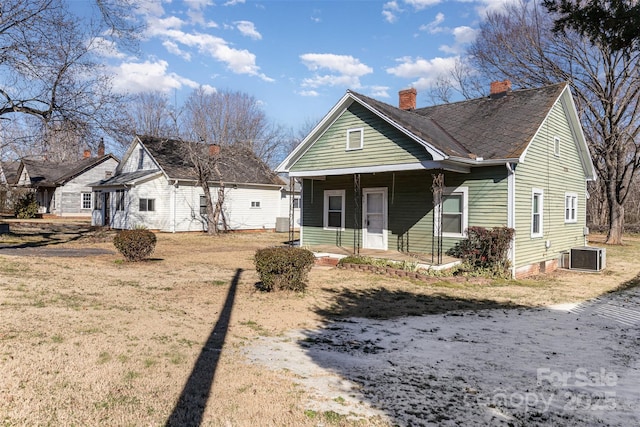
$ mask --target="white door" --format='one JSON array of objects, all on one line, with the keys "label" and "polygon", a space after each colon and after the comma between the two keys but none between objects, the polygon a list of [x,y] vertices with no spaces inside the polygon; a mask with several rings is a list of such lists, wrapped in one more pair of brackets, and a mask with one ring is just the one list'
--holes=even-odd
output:
[{"label": "white door", "polygon": [[378,249],[387,250],[387,188],[371,188],[363,190],[363,248],[372,249]]}]

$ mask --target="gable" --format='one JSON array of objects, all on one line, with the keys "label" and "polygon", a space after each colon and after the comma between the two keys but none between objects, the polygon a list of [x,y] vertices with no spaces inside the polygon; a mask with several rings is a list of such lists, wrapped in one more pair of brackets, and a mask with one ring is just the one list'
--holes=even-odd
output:
[{"label": "gable", "polygon": [[[433,160],[432,156],[419,144],[358,103],[354,102],[339,115],[296,162],[291,168],[291,172],[336,169],[352,167],[362,167],[383,165],[395,165],[417,163]],[[349,149],[347,145],[347,135],[349,130],[362,130],[363,140],[361,148]]]},{"label": "gable", "polygon": [[[554,166],[562,169],[565,173],[569,173],[582,181],[595,179],[595,171],[571,95],[568,86],[550,109],[542,124],[537,131],[531,142],[519,157],[519,163],[541,163],[541,166]],[[559,153],[555,153],[555,139],[559,140]]]}]

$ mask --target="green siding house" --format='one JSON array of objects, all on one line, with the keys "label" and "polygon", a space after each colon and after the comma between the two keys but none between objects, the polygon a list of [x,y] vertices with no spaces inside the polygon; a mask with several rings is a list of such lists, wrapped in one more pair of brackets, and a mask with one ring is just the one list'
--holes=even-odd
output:
[{"label": "green siding house", "polygon": [[595,179],[595,173],[569,87],[564,83],[533,89],[511,91],[510,81],[492,83],[489,97],[416,109],[416,90],[400,91],[398,108],[349,90],[315,128],[276,169],[302,181],[301,246],[338,246],[358,253],[360,248],[426,254],[445,251],[464,237],[468,226],[506,226],[516,229],[510,253],[513,276],[523,276],[556,268],[563,252],[586,243],[586,182]]}]

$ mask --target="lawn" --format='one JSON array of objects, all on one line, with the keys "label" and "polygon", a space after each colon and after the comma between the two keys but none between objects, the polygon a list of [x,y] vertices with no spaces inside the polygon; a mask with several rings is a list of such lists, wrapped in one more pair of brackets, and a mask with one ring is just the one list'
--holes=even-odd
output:
[{"label": "lawn", "polygon": [[348,317],[393,318],[474,309],[537,306],[585,300],[635,282],[638,272],[637,261],[640,239],[628,237],[623,247],[607,247],[607,271],[597,274],[562,271],[542,277],[520,281],[446,280],[429,284],[410,280],[316,266],[310,273],[307,293],[259,293],[252,257],[256,249],[283,242],[287,235],[272,233],[242,233],[213,238],[200,234],[159,234],[154,258],[140,263],[127,263],[115,252],[108,232],[64,232],[64,226],[43,236],[37,229],[12,227],[14,234],[0,237],[0,244],[48,242],[62,248],[114,250],[111,254],[80,257],[0,256],[0,425],[133,425],[196,424],[218,426],[245,426],[386,425],[377,418],[355,420],[333,411],[317,411],[313,397],[293,372],[272,370],[249,362],[244,350],[264,337],[283,336],[292,330],[320,328],[331,319]]}]

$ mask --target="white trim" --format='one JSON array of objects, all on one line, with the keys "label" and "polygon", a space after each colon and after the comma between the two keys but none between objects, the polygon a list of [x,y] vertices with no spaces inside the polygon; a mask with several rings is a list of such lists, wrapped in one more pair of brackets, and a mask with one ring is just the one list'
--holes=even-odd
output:
[{"label": "white trim", "polygon": [[[515,204],[516,196],[516,174],[514,165],[507,163],[506,165],[508,172],[508,195],[507,218],[507,226],[515,231],[516,228],[516,202]],[[511,263],[511,275],[515,278],[516,247],[515,235],[515,232],[512,237],[509,252],[509,256]]]},{"label": "white trim", "polygon": [[[363,149],[364,137],[364,127],[359,127],[361,128],[355,128],[347,129],[346,134],[346,147],[345,151],[354,151],[361,150]],[[350,138],[350,133],[360,132],[360,143],[358,147],[351,147],[349,146]]]},{"label": "white trim", "polygon": [[[80,209],[83,210],[93,210],[93,193],[92,191],[86,192],[88,191],[83,191],[81,192],[80,205]],[[91,205],[87,208],[84,207],[84,197],[87,193],[90,196],[89,201],[89,205]]]},{"label": "white trim", "polygon": [[[565,200],[563,214],[565,223],[577,223],[578,213],[578,194],[570,192],[565,192]],[[566,202],[569,200],[573,200],[573,218],[567,218],[567,208],[571,209]]]},{"label": "white trim", "polygon": [[554,136],[553,140],[553,144],[554,156],[559,157],[560,157],[561,152],[560,148],[561,144],[561,140],[559,136]]},{"label": "white trim", "polygon": [[[537,188],[532,188],[531,195],[531,216],[530,214],[531,224],[530,228],[531,234],[531,238],[538,238],[543,237],[544,229],[543,225],[544,223],[544,190]],[[539,228],[538,233],[534,232],[534,220],[533,203],[535,195],[540,195],[538,210],[539,210]]]},{"label": "white trim", "polygon": [[469,167],[430,161],[416,163],[394,164],[370,166],[341,168],[304,171],[290,171],[288,176],[297,177],[308,177],[331,176],[358,173],[370,173],[389,172],[413,170],[424,170],[441,169],[461,173],[470,173]]},{"label": "white trim", "polygon": [[[468,220],[468,211],[469,207],[468,202],[468,187],[464,186],[459,187],[445,187],[443,191],[443,197],[455,194],[460,194],[462,197],[462,204],[461,233],[442,232],[442,237],[464,238],[467,236]],[[434,214],[437,217],[441,217],[442,207],[442,203],[441,203],[435,207]],[[439,231],[438,224],[435,224],[434,229],[434,236],[437,236]]]},{"label": "white trim", "polygon": [[250,209],[261,209],[261,200],[251,200],[250,203]]},{"label": "white trim", "polygon": [[[345,212],[346,190],[324,190],[323,217],[323,230],[334,230],[345,231]],[[341,213],[341,227],[328,227],[329,201],[329,196],[340,196],[342,200]]]},{"label": "white trim", "polygon": [[[388,250],[388,187],[378,187],[376,188],[364,188],[362,195],[362,237],[362,248]],[[383,247],[381,248],[370,248],[368,245],[368,229],[366,224],[367,212],[366,195],[369,193],[383,193],[383,213],[382,211],[383,219],[382,227]]]}]

